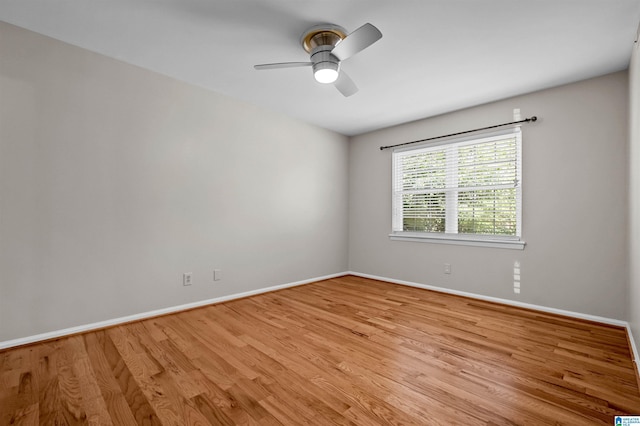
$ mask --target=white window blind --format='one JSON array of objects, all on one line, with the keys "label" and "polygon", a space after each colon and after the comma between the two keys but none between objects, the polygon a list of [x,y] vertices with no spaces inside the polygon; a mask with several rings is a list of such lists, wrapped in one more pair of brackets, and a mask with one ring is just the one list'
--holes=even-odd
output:
[{"label": "white window blind", "polygon": [[518,240],[521,235],[521,133],[519,128],[505,133],[448,142],[408,149],[399,149],[393,152],[393,235],[410,233],[415,235],[436,236],[465,236],[482,239]]}]

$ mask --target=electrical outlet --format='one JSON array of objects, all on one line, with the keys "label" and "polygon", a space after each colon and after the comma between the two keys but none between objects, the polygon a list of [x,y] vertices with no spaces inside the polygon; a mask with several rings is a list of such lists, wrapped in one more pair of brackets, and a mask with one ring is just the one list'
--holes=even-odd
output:
[{"label": "electrical outlet", "polygon": [[444,273],[447,274],[451,274],[451,264],[447,263],[445,263],[444,266]]},{"label": "electrical outlet", "polygon": [[222,278],[222,271],[219,269],[214,269],[213,274],[213,280],[216,281],[220,281]]},{"label": "electrical outlet", "polygon": [[193,274],[192,272],[188,272],[183,274],[183,286],[188,286],[192,285]]}]

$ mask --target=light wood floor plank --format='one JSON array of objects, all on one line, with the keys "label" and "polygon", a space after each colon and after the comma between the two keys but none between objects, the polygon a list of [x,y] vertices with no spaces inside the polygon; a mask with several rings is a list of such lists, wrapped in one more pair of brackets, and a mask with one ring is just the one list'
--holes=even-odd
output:
[{"label": "light wood floor plank", "polygon": [[475,425],[612,425],[614,415],[640,414],[640,393],[625,329],[570,318],[351,276],[346,276],[206,307],[0,352],[0,425],[112,425],[297,425],[301,424],[374,425],[378,424]]}]

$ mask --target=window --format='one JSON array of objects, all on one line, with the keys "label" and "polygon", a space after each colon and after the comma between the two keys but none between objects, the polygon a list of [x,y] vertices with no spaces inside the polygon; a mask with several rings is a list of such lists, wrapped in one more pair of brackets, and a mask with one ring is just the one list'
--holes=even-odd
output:
[{"label": "window", "polygon": [[393,239],[409,239],[464,244],[497,246],[507,248],[523,248],[525,243],[521,241],[521,129],[511,130],[506,133],[449,141],[412,148],[397,149],[393,154]]}]

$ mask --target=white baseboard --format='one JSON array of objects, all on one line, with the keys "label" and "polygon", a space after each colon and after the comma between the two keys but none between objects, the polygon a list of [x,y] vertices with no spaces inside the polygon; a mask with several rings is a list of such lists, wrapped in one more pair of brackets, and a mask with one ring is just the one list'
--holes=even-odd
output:
[{"label": "white baseboard", "polygon": [[351,270],[348,274],[356,276],[394,283],[419,288],[481,300],[534,310],[543,312],[556,314],[611,325],[628,328],[628,323],[622,320],[614,319],[592,315],[532,304],[494,297],[429,285],[406,281],[355,272]]},{"label": "white baseboard", "polygon": [[626,329],[631,350],[632,359],[635,365],[638,376],[640,379],[640,353],[633,338],[633,335],[629,323],[625,321],[565,310],[510,300],[450,289],[407,281],[361,273],[349,270],[348,274],[361,277],[383,281],[424,289],[450,294],[468,297],[474,299],[487,301],[549,313],[611,325],[622,327]]},{"label": "white baseboard", "polygon": [[54,331],[16,339],[0,342],[0,350],[90,331],[177,312],[265,293],[347,275],[351,275],[383,281],[450,294],[462,296],[524,308],[607,324],[626,328],[634,360],[640,378],[640,352],[637,347],[629,324],[625,321],[564,310],[482,295],[423,284],[350,271],[338,273],[259,289],[185,304],[142,313]]},{"label": "white baseboard", "polygon": [[626,328],[630,346],[631,346],[632,353],[637,371],[638,372],[639,386],[640,384],[640,352],[637,347],[635,342],[631,328],[629,324],[627,324]]},{"label": "white baseboard", "polygon": [[209,305],[219,303],[283,289],[302,285],[333,278],[349,275],[348,271],[329,275],[259,289],[190,303],[156,310],[113,319],[68,328],[16,339],[0,342],[0,350],[57,338],[113,326],[126,323],[150,318]]}]

